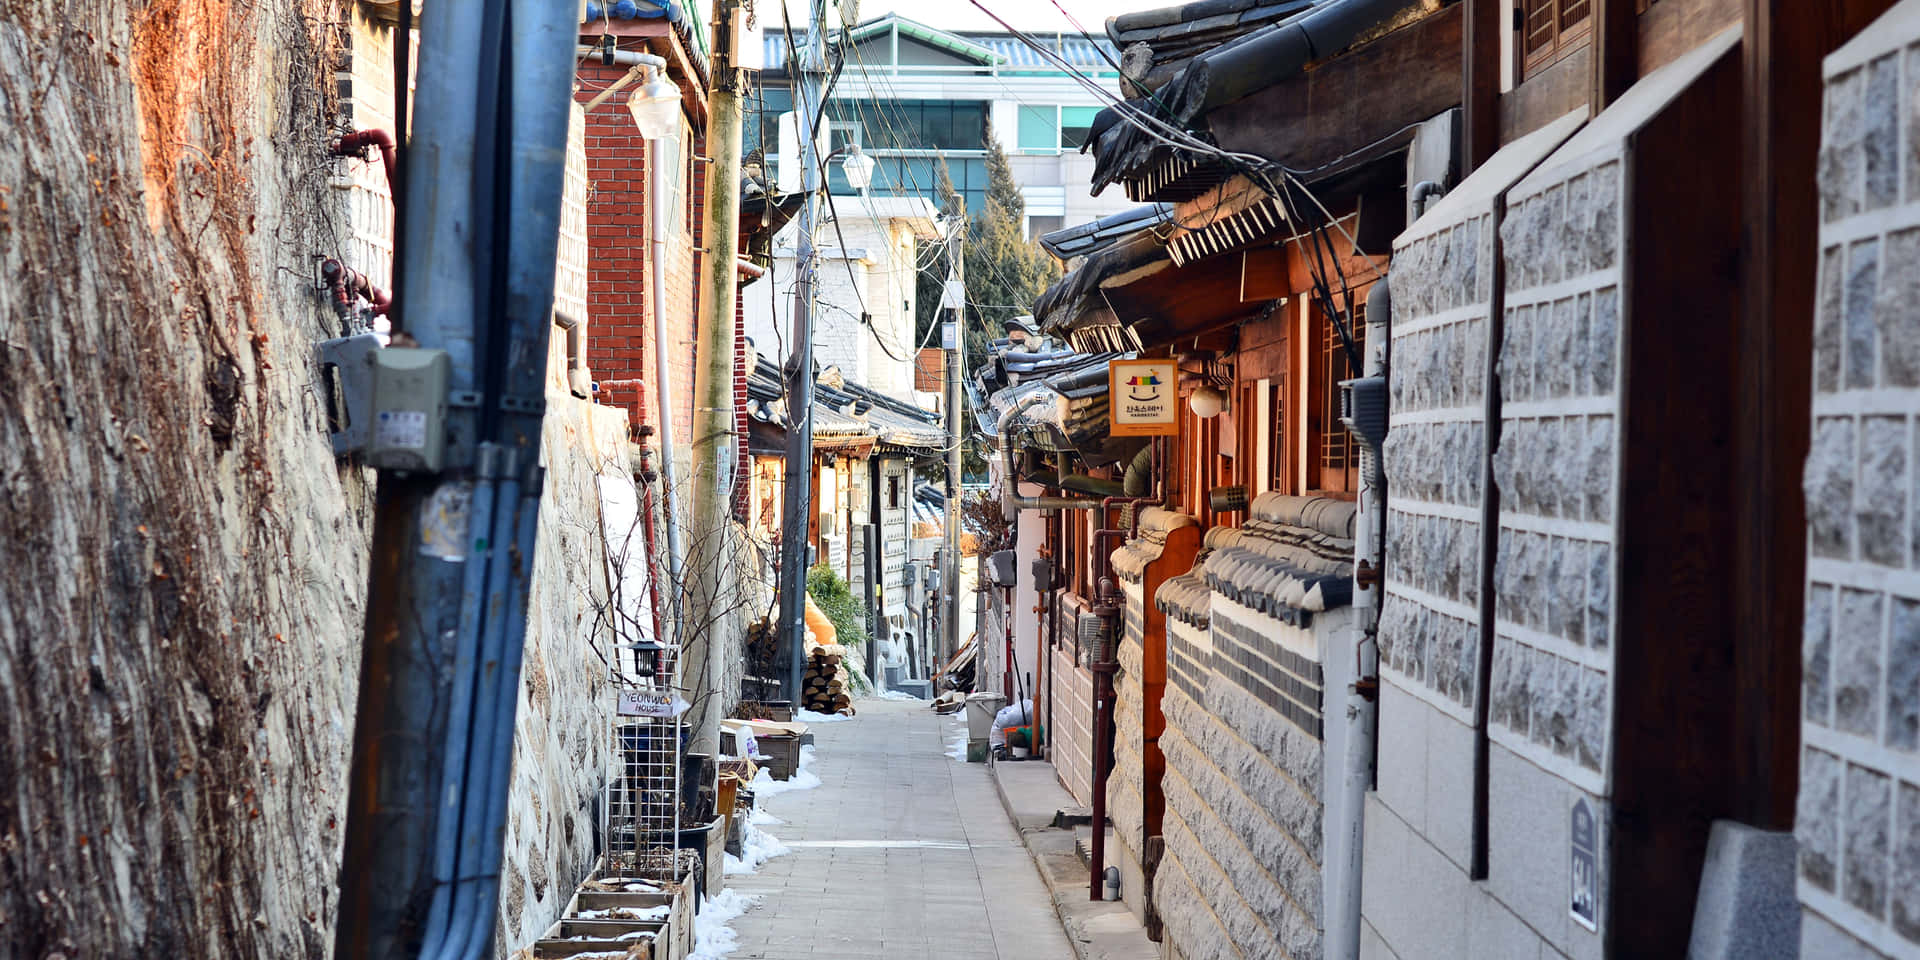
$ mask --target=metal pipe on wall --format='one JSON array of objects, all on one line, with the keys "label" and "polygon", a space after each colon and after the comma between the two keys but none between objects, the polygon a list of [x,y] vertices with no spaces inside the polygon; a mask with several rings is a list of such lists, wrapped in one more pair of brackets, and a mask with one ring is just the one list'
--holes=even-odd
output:
[{"label": "metal pipe on wall", "polygon": [[[1383,562],[1386,491],[1380,454],[1370,448],[1363,457],[1358,510],[1355,517],[1356,587],[1353,596],[1354,620],[1352,647],[1336,646],[1337,667],[1350,675],[1344,687],[1342,730],[1328,725],[1329,747],[1337,734],[1340,743],[1338,788],[1326,806],[1325,953],[1328,960],[1357,960],[1359,954],[1364,843],[1364,801],[1374,782],[1378,700],[1377,629],[1385,585],[1379,572]],[[1392,305],[1387,280],[1374,284],[1367,298],[1365,377],[1387,375]]]},{"label": "metal pipe on wall", "polygon": [[659,440],[658,455],[663,523],[665,535],[668,596],[668,627],[677,641],[684,640],[685,584],[685,557],[682,533],[683,516],[680,511],[673,416],[674,398],[668,344],[668,299],[664,290],[670,211],[674,206],[671,176],[677,179],[684,167],[676,142],[672,170],[667,170],[665,139],[648,140],[650,227],[649,290],[652,308],[653,358],[656,399],[655,414]]}]

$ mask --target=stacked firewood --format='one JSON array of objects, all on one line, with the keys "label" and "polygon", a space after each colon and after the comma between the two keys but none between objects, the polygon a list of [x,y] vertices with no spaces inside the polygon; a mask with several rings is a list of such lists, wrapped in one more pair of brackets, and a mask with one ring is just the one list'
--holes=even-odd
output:
[{"label": "stacked firewood", "polygon": [[837,643],[813,647],[804,674],[802,688],[802,705],[806,709],[820,713],[853,713],[850,674],[845,663],[846,649]]}]

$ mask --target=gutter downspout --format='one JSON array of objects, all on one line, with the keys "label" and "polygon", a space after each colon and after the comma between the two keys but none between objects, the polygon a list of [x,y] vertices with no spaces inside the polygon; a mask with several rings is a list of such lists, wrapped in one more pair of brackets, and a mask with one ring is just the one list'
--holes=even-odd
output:
[{"label": "gutter downspout", "polygon": [[[1340,761],[1339,803],[1328,805],[1325,946],[1327,960],[1355,960],[1359,957],[1364,849],[1364,803],[1374,782],[1378,700],[1378,659],[1377,630],[1384,589],[1382,578],[1386,489],[1380,451],[1363,443],[1359,506],[1355,520],[1356,549],[1352,677],[1346,686],[1345,709],[1347,724]],[[1366,377],[1386,376],[1392,307],[1388,281],[1380,281],[1369,292],[1366,309],[1368,347],[1363,372]],[[1343,667],[1347,663],[1345,650],[1340,652]]]},{"label": "gutter downspout", "polygon": [[661,140],[648,140],[651,220],[649,292],[652,300],[656,402],[659,442],[658,454],[663,525],[665,529],[669,632],[677,646],[684,643],[685,558],[678,501],[678,477],[674,468],[675,440],[673,425],[673,394],[667,346],[667,299],[664,288],[668,218],[672,197],[667,178],[672,174],[662,162]]},{"label": "gutter downspout", "polygon": [[1020,510],[1033,510],[1052,511],[1066,509],[1094,509],[1100,507],[1100,499],[1059,497],[1027,497],[1016,494],[1018,478],[1013,465],[1013,447],[1009,432],[1013,422],[1025,409],[1048,399],[1046,393],[1037,393],[1024,398],[1000,418],[1000,426],[997,437],[1003,461],[1002,505],[1004,518],[1012,522]]}]

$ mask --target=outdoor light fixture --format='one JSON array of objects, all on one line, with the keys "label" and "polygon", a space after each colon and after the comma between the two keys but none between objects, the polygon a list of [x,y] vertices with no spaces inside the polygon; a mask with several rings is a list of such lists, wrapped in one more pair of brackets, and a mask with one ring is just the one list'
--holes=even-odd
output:
[{"label": "outdoor light fixture", "polygon": [[849,184],[856,191],[864,192],[870,183],[872,174],[877,164],[875,159],[863,153],[858,144],[849,144],[844,148],[848,155],[842,160],[843,169]]},{"label": "outdoor light fixture", "polygon": [[1224,407],[1225,396],[1221,391],[1210,385],[1202,385],[1194,390],[1189,398],[1189,406],[1193,413],[1203,419],[1210,419],[1221,413]]},{"label": "outdoor light fixture", "polygon": [[661,140],[678,132],[681,90],[666,77],[661,69],[653,67],[648,70],[649,76],[645,83],[628,98],[626,106],[643,138],[649,140]]}]

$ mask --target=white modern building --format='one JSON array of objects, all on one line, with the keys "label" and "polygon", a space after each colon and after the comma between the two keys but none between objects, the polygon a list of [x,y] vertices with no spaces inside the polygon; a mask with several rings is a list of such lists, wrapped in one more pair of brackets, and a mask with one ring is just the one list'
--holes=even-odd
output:
[{"label": "white modern building", "polygon": [[[831,212],[823,205],[816,235],[816,305],[813,320],[814,358],[821,367],[837,367],[844,378],[885,395],[912,402],[915,313],[917,243],[941,238],[933,203],[920,196],[877,197],[835,197]],[[748,288],[743,299],[743,326],[758,353],[784,366],[791,340],[798,226],[791,223],[776,236],[768,282]]]},{"label": "white modern building", "polygon": [[[1025,201],[1026,229],[1030,237],[1125,210],[1131,206],[1116,190],[1101,198],[1088,195],[1094,160],[1078,152],[1095,114],[1106,104],[1074,74],[1108,91],[1116,87],[1118,54],[1106,37],[1064,33],[1026,34],[1049,48],[1044,55],[1011,33],[950,32],[891,14],[828,35],[829,59],[842,62],[827,105],[823,144],[829,151],[854,142],[879,162],[868,193],[873,196],[919,196],[938,202],[937,171],[942,162],[971,215],[984,206],[987,183],[985,138],[989,129],[1006,154]],[[798,138],[791,117],[794,108],[787,38],[778,24],[765,26],[766,65],[749,108],[746,150],[763,149],[770,174],[786,189],[797,189]],[[838,167],[830,165],[829,188],[836,197],[856,195]],[[796,23],[793,38],[804,45],[805,37]]]}]

